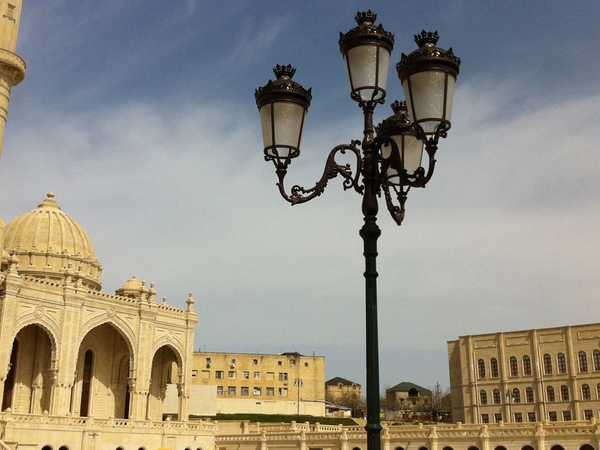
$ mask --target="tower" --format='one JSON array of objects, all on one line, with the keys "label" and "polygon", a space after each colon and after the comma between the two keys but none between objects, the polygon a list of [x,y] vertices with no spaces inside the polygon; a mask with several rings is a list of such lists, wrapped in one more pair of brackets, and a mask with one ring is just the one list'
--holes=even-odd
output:
[{"label": "tower", "polygon": [[15,53],[18,35],[22,5],[22,0],[0,0],[0,156],[1,158],[5,126],[6,124],[11,88],[21,82],[24,78],[26,65],[23,59]]}]

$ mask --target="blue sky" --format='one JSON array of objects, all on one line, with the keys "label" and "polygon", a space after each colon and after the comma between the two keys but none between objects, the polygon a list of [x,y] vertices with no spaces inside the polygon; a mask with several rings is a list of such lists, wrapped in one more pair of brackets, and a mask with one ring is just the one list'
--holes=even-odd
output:
[{"label": "blue sky", "polygon": [[[441,48],[452,46],[463,61],[455,99],[452,129],[438,151],[436,173],[426,189],[410,192],[405,222],[398,228],[380,207],[379,280],[381,388],[408,380],[427,387],[448,382],[446,342],[461,335],[597,322],[600,285],[600,165],[598,120],[600,116],[599,3],[591,1],[418,2],[306,1],[103,1],[25,0],[17,52],[28,62],[26,80],[13,89],[0,172],[0,209],[5,223],[36,207],[51,189],[61,207],[87,230],[103,268],[103,290],[113,292],[133,276],[155,282],[159,298],[166,296],[170,304],[183,307],[189,291],[193,291],[199,318],[195,347],[213,351],[273,353],[292,351],[326,356],[328,378],[339,376],[364,384],[364,300],[360,197],[333,179],[324,195],[305,205],[291,207],[279,197],[273,165],[263,161],[259,120],[253,93],[269,79],[276,63],[297,66],[296,81],[314,90],[300,156],[290,167],[289,182],[309,185],[318,179],[330,148],[362,137],[362,112],[350,98],[346,73],[337,42],[340,34],[355,26],[354,14],[370,8],[396,39],[392,62],[416,48],[412,37],[422,29],[439,31]],[[388,103],[403,95],[392,65],[388,85]],[[377,122],[392,114],[385,104],[376,109]]]}]

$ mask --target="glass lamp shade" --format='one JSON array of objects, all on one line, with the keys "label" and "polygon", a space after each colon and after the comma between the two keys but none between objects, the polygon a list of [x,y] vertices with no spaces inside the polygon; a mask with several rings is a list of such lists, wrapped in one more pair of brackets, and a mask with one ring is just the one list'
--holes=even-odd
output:
[{"label": "glass lamp shade", "polygon": [[370,11],[364,12],[359,12],[355,18],[358,25],[346,34],[340,33],[339,45],[345,61],[351,89],[351,98],[358,102],[368,102],[383,103],[385,98],[390,58],[394,40],[393,34],[385,31],[381,25],[377,26],[373,25],[378,16]]},{"label": "glass lamp shade", "polygon": [[297,157],[300,153],[300,146],[305,117],[311,100],[311,89],[306,90],[302,86],[291,79],[296,71],[291,65],[285,66],[278,65],[273,69],[277,79],[269,82],[264,86],[255,91],[255,96],[261,119],[265,159],[281,162]]},{"label": "glass lamp shade", "polygon": [[414,38],[420,48],[408,55],[403,54],[401,60],[397,65],[397,71],[406,96],[409,114],[417,129],[428,136],[445,136],[446,131],[450,129],[453,98],[456,79],[459,72],[460,59],[453,54],[452,48],[444,50],[435,46],[439,37],[437,32],[423,32]]},{"label": "glass lamp shade", "polygon": [[413,130],[407,114],[407,107],[405,102],[400,102],[396,101],[391,105],[395,114],[383,121],[377,130],[377,138],[381,143],[381,157],[386,163],[386,172],[384,175],[387,179],[388,184],[398,186],[411,184],[410,182],[416,179],[418,170],[421,166],[424,142],[417,137],[417,133]]}]

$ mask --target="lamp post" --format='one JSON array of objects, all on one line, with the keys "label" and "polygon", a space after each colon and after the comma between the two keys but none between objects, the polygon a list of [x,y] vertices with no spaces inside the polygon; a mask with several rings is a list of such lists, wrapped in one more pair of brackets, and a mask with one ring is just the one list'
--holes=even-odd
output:
[{"label": "lamp post", "polygon": [[300,388],[303,387],[303,382],[302,378],[295,378],[294,382],[294,386],[297,387],[297,417],[299,421],[300,415]]},{"label": "lamp post", "polygon": [[[364,223],[360,231],[364,244],[365,269],[366,323],[367,439],[368,450],[380,450],[380,418],[378,345],[376,272],[377,240],[381,233],[377,224],[378,196],[383,193],[388,211],[399,226],[404,218],[407,194],[412,187],[424,187],[432,176],[435,164],[434,156],[440,138],[445,138],[449,129],[455,81],[459,71],[460,59],[454,55],[452,49],[444,50],[436,46],[438,38],[437,32],[422,32],[414,37],[419,48],[408,55],[403,54],[396,67],[407,101],[392,103],[394,114],[375,127],[373,121],[374,107],[385,102],[388,69],[395,36],[375,23],[377,15],[370,11],[358,13],[355,19],[358,25],[345,34],[341,33],[339,43],[347,68],[352,98],[364,112],[363,141],[356,140],[334,147],[329,154],[321,179],[311,188],[294,185],[288,193],[283,182],[291,161],[300,155],[300,144],[305,119],[312,97],[311,89],[306,89],[292,79],[296,70],[290,65],[277,65],[274,70],[276,79],[257,89],[255,96],[261,119],[265,160],[274,162],[278,179],[277,185],[283,198],[293,205],[306,202],[322,194],[329,180],[338,175],[342,176],[344,190],[353,189],[363,196],[362,205]],[[338,153],[355,155],[356,166],[354,172],[349,164],[340,164],[335,160]],[[427,170],[422,165],[423,148],[428,155]]]}]

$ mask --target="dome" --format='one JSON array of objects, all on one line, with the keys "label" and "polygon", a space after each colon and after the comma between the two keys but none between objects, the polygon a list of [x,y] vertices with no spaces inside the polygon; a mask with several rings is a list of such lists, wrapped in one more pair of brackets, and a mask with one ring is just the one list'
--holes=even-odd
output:
[{"label": "dome", "polygon": [[7,225],[4,231],[4,248],[10,252],[14,251],[19,259],[19,273],[27,273],[37,276],[54,279],[63,277],[68,270],[76,279],[80,279],[83,285],[97,290],[101,289],[101,277],[102,267],[96,258],[92,243],[83,228],[74,220],[62,211],[60,207],[54,199],[54,194],[50,192],[45,200],[34,210],[18,217]]}]

